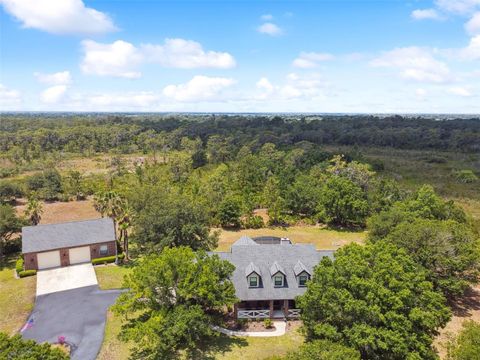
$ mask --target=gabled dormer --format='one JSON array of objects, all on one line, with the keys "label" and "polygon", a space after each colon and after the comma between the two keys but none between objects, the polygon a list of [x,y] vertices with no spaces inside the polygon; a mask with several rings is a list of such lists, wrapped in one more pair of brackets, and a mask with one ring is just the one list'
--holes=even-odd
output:
[{"label": "gabled dormer", "polygon": [[254,264],[251,262],[246,268],[245,270],[245,274],[249,288],[258,288],[260,285],[261,277],[259,268]]},{"label": "gabled dormer", "polygon": [[305,265],[300,261],[298,261],[294,267],[294,273],[296,277],[297,281],[299,287],[305,287],[308,280],[310,280],[311,276],[310,272],[309,271]]},{"label": "gabled dormer", "polygon": [[275,288],[276,287],[284,287],[286,284],[286,274],[282,267],[275,261],[270,268],[270,273],[272,278],[272,282]]}]

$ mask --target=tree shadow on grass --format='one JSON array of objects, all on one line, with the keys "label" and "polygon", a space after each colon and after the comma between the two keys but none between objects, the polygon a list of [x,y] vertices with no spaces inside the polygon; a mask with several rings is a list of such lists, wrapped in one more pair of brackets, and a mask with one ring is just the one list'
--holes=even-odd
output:
[{"label": "tree shadow on grass", "polygon": [[480,286],[475,287],[471,287],[466,290],[463,296],[460,297],[454,301],[451,301],[450,305],[455,316],[463,317],[467,317],[471,316],[472,311],[480,310]]},{"label": "tree shadow on grass", "polygon": [[244,338],[238,337],[233,337],[222,334],[218,334],[217,336],[208,341],[195,352],[195,354],[191,354],[191,359],[206,360],[212,360],[218,357],[218,355],[222,355],[231,351],[235,347],[244,347],[248,345],[248,341]]}]

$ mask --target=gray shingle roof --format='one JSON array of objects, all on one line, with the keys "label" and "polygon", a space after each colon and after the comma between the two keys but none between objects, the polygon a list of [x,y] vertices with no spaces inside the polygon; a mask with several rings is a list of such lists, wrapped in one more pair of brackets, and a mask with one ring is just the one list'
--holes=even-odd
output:
[{"label": "gray shingle roof", "polygon": [[115,240],[115,232],[112,219],[108,218],[103,218],[99,219],[70,222],[55,224],[50,224],[22,227],[22,253],[26,253],[46,251],[56,249],[80,246],[111,241]]},{"label": "gray shingle roof", "polygon": [[245,235],[243,236],[235,242],[232,246],[236,246],[251,245],[258,245],[254,240],[249,237]]},{"label": "gray shingle roof", "polygon": [[251,262],[246,268],[245,271],[245,276],[248,276],[254,272],[258,274],[259,275],[261,275],[260,270],[256,265]]},{"label": "gray shingle roof", "polygon": [[296,276],[297,276],[303,272],[307,272],[310,276],[312,274],[300,260],[295,264],[294,268],[294,272]]},{"label": "gray shingle roof", "polygon": [[285,275],[286,275],[285,271],[283,269],[278,263],[279,262],[275,261],[274,262],[270,268],[270,275],[272,276],[279,272],[280,272]]},{"label": "gray shingle roof", "polygon": [[[295,267],[300,260],[305,270],[312,274],[314,266],[318,264],[323,256],[327,256],[333,258],[334,251],[317,251],[314,245],[308,244],[291,244],[273,245],[247,244],[241,245],[237,242],[232,247],[230,252],[215,252],[220,258],[230,261],[236,268],[233,274],[232,278],[236,291],[236,296],[241,300],[269,300],[292,299],[304,293],[306,289],[305,287],[299,287],[295,273]],[[257,288],[250,288],[245,273],[250,264],[255,264],[261,276],[260,286]],[[283,287],[274,287],[273,280],[271,274],[271,268],[278,266],[285,272],[285,283]]]}]

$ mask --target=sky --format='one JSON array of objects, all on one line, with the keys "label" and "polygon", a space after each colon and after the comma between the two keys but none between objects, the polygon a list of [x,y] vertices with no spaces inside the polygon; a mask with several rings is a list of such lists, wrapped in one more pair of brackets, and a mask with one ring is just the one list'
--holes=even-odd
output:
[{"label": "sky", "polygon": [[17,111],[250,112],[387,113],[447,113],[480,114],[480,0],[380,0],[372,1],[350,0],[310,1],[255,0],[203,1],[121,0],[99,1],[75,0],[0,0],[0,111]]}]

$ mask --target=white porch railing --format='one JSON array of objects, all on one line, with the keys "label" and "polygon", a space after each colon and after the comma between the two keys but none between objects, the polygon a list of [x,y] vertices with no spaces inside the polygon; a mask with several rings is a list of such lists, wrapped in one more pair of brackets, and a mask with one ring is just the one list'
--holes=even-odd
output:
[{"label": "white porch railing", "polygon": [[244,319],[252,319],[265,318],[269,318],[270,316],[270,311],[268,310],[251,310],[239,309],[237,313],[237,318]]},{"label": "white porch railing", "polygon": [[300,314],[301,310],[299,309],[288,309],[288,314],[286,315],[290,318],[296,318],[300,317]]}]

